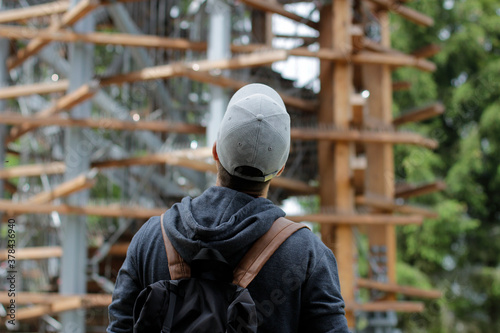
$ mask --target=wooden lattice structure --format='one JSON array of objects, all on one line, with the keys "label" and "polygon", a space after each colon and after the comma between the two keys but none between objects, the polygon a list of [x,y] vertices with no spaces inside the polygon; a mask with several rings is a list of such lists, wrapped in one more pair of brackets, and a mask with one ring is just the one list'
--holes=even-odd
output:
[{"label": "wooden lattice structure", "polygon": [[[421,26],[432,26],[433,19],[408,7],[403,0],[340,0],[317,2],[318,22],[291,12],[282,3],[260,0],[242,0],[236,5],[251,13],[254,37],[251,43],[230,44],[232,57],[210,61],[205,55],[210,45],[206,40],[124,32],[95,31],[81,32],[70,29],[74,24],[96,10],[115,2],[122,3],[134,1],[81,0],[48,2],[0,12],[0,38],[29,41],[22,47],[12,49],[5,65],[11,71],[37,55],[51,42],[133,47],[173,52],[172,61],[135,70],[94,77],[86,82],[76,83],[64,78],[55,82],[31,83],[0,88],[0,100],[13,100],[32,95],[50,95],[50,104],[31,115],[22,114],[14,107],[1,106],[0,124],[11,125],[0,149],[13,154],[12,144],[37,129],[49,126],[127,131],[149,131],[160,135],[205,135],[206,126],[200,122],[183,120],[141,120],[108,116],[99,118],[63,116],[68,111],[96,97],[99,92],[108,89],[122,89],[139,82],[165,82],[179,78],[232,91],[259,78],[250,76],[246,81],[234,73],[268,66],[295,56],[319,59],[321,90],[311,98],[276,87],[292,115],[292,141],[307,144],[295,145],[293,149],[310,149],[315,162],[293,159],[296,164],[309,163],[317,171],[313,174],[288,174],[272,181],[272,187],[279,190],[279,199],[296,195],[320,197],[321,209],[308,215],[289,216],[291,220],[318,222],[321,226],[321,238],[333,251],[337,259],[349,325],[354,328],[356,314],[360,312],[418,312],[423,310],[423,302],[396,301],[396,294],[422,298],[438,298],[441,293],[397,285],[396,276],[396,225],[421,224],[424,218],[436,216],[430,209],[395,202],[398,197],[403,199],[443,189],[443,183],[395,185],[393,144],[409,144],[434,149],[438,142],[415,133],[399,130],[399,126],[436,116],[444,111],[440,103],[413,108],[394,119],[392,109],[393,91],[412,88],[409,82],[392,82],[391,72],[398,67],[409,66],[425,71],[435,71],[435,65],[426,59],[440,50],[434,45],[407,55],[391,48],[389,14],[399,15]],[[166,210],[165,204],[152,207],[67,203],[61,204],[52,202],[96,186],[96,175],[106,170],[157,165],[214,173],[215,165],[210,160],[210,148],[190,148],[116,158],[111,154],[89,161],[85,171],[74,177],[62,180],[49,190],[42,190],[21,200],[0,200],[0,209],[6,217],[28,214],[82,215],[143,220]],[[18,309],[18,320],[27,319],[72,309],[106,305],[110,295],[60,296],[52,294],[20,294],[20,303],[37,306]],[[12,179],[67,174],[67,162],[48,157],[42,163],[29,163],[0,170],[0,176],[6,191],[16,194],[21,186],[12,184]],[[272,48],[273,33],[270,14],[277,14],[316,30],[317,36],[278,36],[302,40],[302,46],[289,49]],[[372,259],[383,265],[383,273],[372,271],[369,277],[359,277],[356,267],[357,254],[354,232],[367,234]],[[46,243],[46,247],[19,249],[18,260],[62,257],[61,247]],[[120,258],[126,250],[127,242],[114,240],[98,251],[99,260],[108,255]],[[358,289],[378,290],[384,296],[368,301],[359,299]],[[378,36],[368,36],[367,25],[375,23],[379,28]],[[191,52],[201,54],[197,59],[179,57]],[[29,21],[42,20],[37,28],[27,28]],[[308,120],[307,126],[296,120],[304,115]],[[10,302],[2,295],[1,303]],[[306,47],[313,42],[318,48]]]}]

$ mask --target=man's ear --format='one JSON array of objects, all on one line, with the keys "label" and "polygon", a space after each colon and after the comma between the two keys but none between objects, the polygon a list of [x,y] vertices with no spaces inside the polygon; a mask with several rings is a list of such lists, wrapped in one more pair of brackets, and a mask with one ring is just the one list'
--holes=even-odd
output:
[{"label": "man's ear", "polygon": [[216,148],[216,142],[214,142],[212,149],[212,154],[215,161],[219,161],[219,160]]},{"label": "man's ear", "polygon": [[277,177],[280,176],[283,172],[285,168],[285,164],[281,169],[276,175]]}]

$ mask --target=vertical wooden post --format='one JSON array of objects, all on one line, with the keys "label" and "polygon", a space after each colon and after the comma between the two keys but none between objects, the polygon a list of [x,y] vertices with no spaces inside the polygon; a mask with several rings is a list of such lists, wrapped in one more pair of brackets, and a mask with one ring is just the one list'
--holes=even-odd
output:
[{"label": "vertical wooden post", "polygon": [[[363,72],[365,89],[370,90],[370,96],[368,100],[368,122],[385,126],[390,126],[392,123],[392,87],[391,70],[388,65],[364,65]],[[394,173],[393,146],[390,144],[366,144],[367,166],[365,182],[367,195],[376,195],[392,201],[394,197]],[[387,276],[388,282],[396,283],[396,242],[395,227],[388,225],[386,226],[369,227],[369,243],[371,248],[378,248],[387,258]],[[381,28],[382,45],[386,47],[390,47],[390,38],[389,15],[387,11],[379,12],[379,20]]]},{"label": "vertical wooden post", "polygon": [[[320,142],[318,146],[319,152],[320,184],[320,195],[322,207],[331,207],[339,213],[351,213],[353,209],[353,192],[351,183],[350,157],[352,149],[352,143],[334,143]],[[319,124],[341,128],[348,128],[352,110],[350,99],[352,88],[352,65],[348,62],[328,62],[322,61],[320,76],[321,82]],[[321,10],[320,33],[320,41],[321,47],[329,48],[343,53],[348,57],[352,50],[352,45],[350,33],[352,11],[350,1],[346,0],[335,0],[331,6],[326,6]],[[351,227],[346,225],[335,227],[322,225],[321,230],[322,238],[326,245],[332,249],[337,259],[342,292],[345,301],[350,303],[354,302],[354,271],[353,267],[354,253],[354,245]],[[353,312],[349,311],[346,315],[349,327],[354,327],[355,321]]]},{"label": "vertical wooden post", "polygon": [[[272,27],[272,13],[260,10],[253,10],[251,15],[252,23],[252,35],[253,42],[262,44],[266,44],[267,46],[272,47],[273,34]],[[274,2],[277,0],[267,0],[270,2]]]}]

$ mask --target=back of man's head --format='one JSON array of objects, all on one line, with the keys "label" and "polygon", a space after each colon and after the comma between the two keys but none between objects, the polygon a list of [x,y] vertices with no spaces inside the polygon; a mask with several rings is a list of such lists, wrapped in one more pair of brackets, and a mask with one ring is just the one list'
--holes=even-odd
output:
[{"label": "back of man's head", "polygon": [[221,165],[229,175],[252,182],[261,183],[267,183],[281,171],[285,164],[288,157],[290,146],[290,119],[280,95],[273,89],[263,84],[249,84],[237,91],[230,100],[219,130],[216,146],[218,158]]}]

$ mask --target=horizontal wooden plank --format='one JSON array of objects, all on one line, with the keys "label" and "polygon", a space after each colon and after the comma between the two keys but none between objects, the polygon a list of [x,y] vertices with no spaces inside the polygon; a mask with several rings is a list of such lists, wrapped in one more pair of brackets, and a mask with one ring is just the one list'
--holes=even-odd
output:
[{"label": "horizontal wooden plank", "polygon": [[65,92],[69,86],[69,80],[61,80],[57,82],[49,82],[30,84],[24,85],[20,85],[8,87],[4,87],[0,89],[0,99],[7,99],[14,98],[36,94],[45,94]]},{"label": "horizontal wooden plank", "polygon": [[125,257],[126,254],[130,243],[117,243],[113,245],[112,245],[109,250],[108,252],[108,256],[121,256]]},{"label": "horizontal wooden plank", "polygon": [[241,0],[241,2],[256,9],[264,11],[271,13],[278,14],[285,17],[297,22],[302,23],[316,30],[320,27],[318,23],[305,18],[286,10],[283,5],[276,2],[271,1],[259,0]]},{"label": "horizontal wooden plank", "polygon": [[396,66],[394,67],[403,66],[415,67],[428,72],[433,72],[438,68],[435,64],[425,59],[416,57],[409,55],[394,53],[380,53],[367,51],[363,51],[358,53],[351,56],[352,61],[357,64],[374,64]]},{"label": "horizontal wooden plank", "polygon": [[133,47],[158,48],[187,50],[200,51],[206,51],[208,45],[204,42],[196,42],[185,39],[177,38],[171,38],[151,35],[137,34],[113,33],[94,32],[90,33],[76,33],[70,30],[59,30],[55,31],[48,29],[37,29],[4,25],[0,25],[0,36],[12,39],[41,39],[50,41],[69,42],[82,42],[91,43],[99,45],[119,45]]},{"label": "horizontal wooden plank", "polygon": [[407,296],[417,297],[420,298],[437,299],[442,297],[442,292],[435,290],[425,290],[418,288],[407,286],[403,286],[392,283],[388,283],[380,282],[368,279],[358,278],[356,281],[357,286],[360,288],[365,288],[379,290],[384,292],[401,294]]},{"label": "horizontal wooden plank", "polygon": [[287,216],[288,219],[297,222],[304,222],[304,221],[338,225],[398,225],[421,224],[423,219],[421,216],[400,216],[384,214],[352,214],[348,215],[344,214],[330,214],[320,213],[318,214],[312,214],[296,216]]},{"label": "horizontal wooden plank", "polygon": [[437,218],[438,214],[434,211],[421,207],[410,205],[405,204],[401,205],[397,203],[386,198],[378,198],[367,196],[358,196],[354,199],[357,205],[361,205],[370,206],[378,209],[395,212],[403,213],[408,214],[412,214],[421,215],[427,218]]},{"label": "horizontal wooden plank", "polygon": [[439,45],[435,44],[430,44],[416,50],[411,53],[414,56],[424,58],[428,58],[433,56],[437,54],[441,51],[441,47]]},{"label": "horizontal wooden plank", "polygon": [[1,211],[13,214],[50,214],[53,212],[57,212],[64,215],[86,215],[112,217],[123,217],[141,219],[148,219],[152,216],[158,216],[165,212],[168,208],[149,208],[129,206],[117,206],[113,205],[107,206],[73,206],[62,204],[63,205],[43,204],[30,204],[15,202],[2,199],[0,202],[0,211]]},{"label": "horizontal wooden plank", "polygon": [[390,131],[384,132],[361,130],[332,130],[308,128],[291,128],[291,137],[295,140],[320,140],[338,142],[378,143],[409,144],[421,146],[431,149],[435,149],[438,145],[437,141],[427,138],[415,133]]},{"label": "horizontal wooden plank", "polygon": [[47,16],[55,14],[59,14],[67,11],[69,7],[69,1],[61,0],[51,2],[44,4],[36,5],[32,5],[28,7],[5,10],[0,11],[0,23],[4,23],[25,20],[29,19],[43,16]]},{"label": "horizontal wooden plank", "polygon": [[[152,154],[144,156],[118,160],[101,161],[92,163],[93,167],[101,168],[120,167],[135,165],[167,164],[176,166],[183,167],[202,172],[207,172],[216,173],[217,171],[215,163],[205,161],[202,159],[208,157],[212,150],[208,148],[203,148],[203,153],[192,149],[190,153],[192,155],[190,156],[182,154],[168,153]],[[317,187],[311,186],[304,182],[284,177],[276,177],[271,180],[270,186],[282,188],[294,193],[301,194],[313,194],[317,193]]]},{"label": "horizontal wooden plank", "polygon": [[66,166],[64,162],[49,162],[51,163],[40,164],[22,165],[0,169],[0,179],[23,177],[39,176],[45,174],[47,175],[52,174],[61,174],[65,172]]},{"label": "horizontal wooden plank", "polygon": [[[40,317],[44,315],[53,315],[61,312],[83,308],[100,307],[107,307],[111,302],[112,296],[108,294],[67,295],[62,295],[53,293],[16,292],[16,305],[35,305],[26,307],[18,308],[16,312],[16,321],[28,320]],[[11,298],[7,298],[7,293],[3,293],[6,295],[0,295],[0,300],[2,304],[9,304]]]},{"label": "horizontal wooden plank", "polygon": [[409,110],[404,112],[400,115],[393,119],[393,125],[398,126],[411,122],[416,122],[426,120],[435,117],[444,113],[445,109],[444,104],[437,102],[421,107]]},{"label": "horizontal wooden plank", "polygon": [[24,124],[38,127],[45,126],[80,127],[96,128],[114,130],[125,130],[132,131],[143,130],[156,132],[171,133],[202,134],[206,134],[206,127],[198,125],[171,122],[158,120],[152,121],[133,121],[121,120],[110,118],[100,118],[76,119],[56,117],[47,117],[43,118],[25,117],[18,114],[10,113],[3,113],[0,119],[0,123],[4,124],[19,125]]},{"label": "horizontal wooden plank", "polygon": [[[32,304],[45,305],[49,305],[55,302],[67,299],[73,299],[76,297],[80,298],[83,306],[85,307],[100,306],[100,307],[107,306],[111,303],[111,299],[112,295],[108,294],[97,294],[73,295],[64,295],[53,292],[24,292],[16,292],[16,304],[21,305],[28,305]],[[7,293],[0,293],[0,304],[9,304],[11,297],[8,297]]]},{"label": "horizontal wooden plank", "polygon": [[102,86],[106,86],[114,84],[122,84],[128,82],[164,79],[184,75],[186,70],[191,70],[204,72],[216,69],[224,70],[225,69],[238,69],[266,65],[278,61],[286,60],[288,56],[287,50],[275,50],[267,52],[258,52],[236,56],[230,59],[212,60],[202,60],[188,63],[182,62],[159,66],[150,67],[137,71],[125,74],[121,74],[109,77],[102,78],[100,82]]},{"label": "horizontal wooden plank", "polygon": [[413,185],[415,184],[396,184],[395,191],[395,196],[401,198],[408,198],[427,194],[439,191],[446,190],[446,183],[443,181],[430,182],[432,183]]},{"label": "horizontal wooden plank", "polygon": [[[47,246],[43,247],[18,248],[17,248],[14,256],[16,260],[35,260],[51,258],[60,257],[62,256],[62,248],[58,246]],[[0,250],[0,260],[3,261],[9,259],[7,249],[3,250]]]},{"label": "horizontal wooden plank", "polygon": [[411,89],[412,83],[408,81],[396,81],[392,83],[392,87],[393,91],[398,91],[407,90]]},{"label": "horizontal wooden plank", "polygon": [[431,17],[424,14],[413,9],[403,5],[400,3],[389,0],[368,0],[378,5],[384,9],[389,10],[397,14],[410,21],[419,25],[429,27],[434,25],[434,19]]},{"label": "horizontal wooden plank", "polygon": [[424,311],[424,303],[420,302],[396,301],[379,301],[373,302],[360,304],[356,303],[347,303],[345,308],[354,311],[373,312],[385,312],[389,311],[402,312],[416,313]]}]

